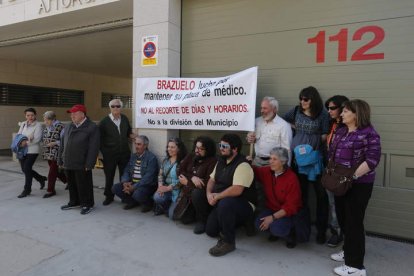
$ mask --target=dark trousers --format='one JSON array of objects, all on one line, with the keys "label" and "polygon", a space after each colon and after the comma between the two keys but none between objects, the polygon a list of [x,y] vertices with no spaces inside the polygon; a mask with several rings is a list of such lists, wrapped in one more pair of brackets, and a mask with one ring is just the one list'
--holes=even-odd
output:
[{"label": "dark trousers", "polygon": [[153,203],[153,195],[157,189],[157,185],[145,186],[138,186],[134,191],[132,195],[127,194],[123,192],[123,185],[122,183],[118,183],[113,185],[112,190],[113,194],[117,195],[122,201],[124,203],[128,204],[132,204],[137,203],[145,205],[152,205]]},{"label": "dark trousers", "polygon": [[69,204],[73,205],[77,205],[79,204],[83,207],[93,207],[94,205],[93,181],[92,176],[92,170],[66,170],[67,179],[69,192]]},{"label": "dark trousers", "polygon": [[117,167],[118,167],[119,177],[119,181],[121,181],[121,178],[123,174],[124,170],[128,163],[130,156],[128,155],[121,157],[117,157],[115,153],[113,156],[108,156],[108,154],[107,154],[103,156],[103,158],[104,168],[103,168],[105,176],[105,187],[104,194],[106,197],[113,198],[114,196],[113,191],[112,193],[112,188]]},{"label": "dark trousers", "polygon": [[320,181],[321,177],[319,176],[316,181],[310,181],[307,179],[307,175],[301,174],[297,174],[298,178],[299,178],[302,196],[303,207],[309,210],[308,200],[309,194],[309,186],[312,186],[315,192],[316,200],[316,226],[318,233],[325,233],[327,229],[328,225],[329,211],[329,207],[328,196]]},{"label": "dark trousers", "polygon": [[338,221],[340,226],[343,231],[345,236],[343,248],[345,255],[345,264],[349,266],[361,269],[363,268],[365,249],[365,235],[364,222],[363,224],[366,209],[373,190],[373,183],[360,183],[352,185],[354,186],[343,196],[335,197],[335,204]]},{"label": "dark trousers", "polygon": [[212,237],[216,237],[221,233],[225,242],[233,244],[235,243],[235,237],[236,227],[245,224],[245,222],[253,216],[253,209],[246,199],[239,197],[229,197],[220,200],[213,209],[208,217],[206,227],[206,234]]},{"label": "dark trousers", "polygon": [[208,203],[205,189],[199,189],[195,188],[192,192],[191,197],[192,203],[194,207],[196,214],[196,218],[198,222],[206,223],[209,215],[212,209],[212,206]]},{"label": "dark trousers", "polygon": [[32,169],[35,162],[38,156],[38,154],[28,154],[19,160],[22,172],[24,173],[25,177],[25,181],[24,190],[31,192],[32,182],[33,178],[34,178],[39,182],[43,180],[44,176],[42,176],[38,173]]},{"label": "dark trousers", "polygon": [[47,192],[51,193],[55,192],[55,184],[58,177],[63,183],[67,183],[66,176],[63,171],[59,171],[59,168],[56,160],[48,160],[49,167],[48,180],[48,185]]}]

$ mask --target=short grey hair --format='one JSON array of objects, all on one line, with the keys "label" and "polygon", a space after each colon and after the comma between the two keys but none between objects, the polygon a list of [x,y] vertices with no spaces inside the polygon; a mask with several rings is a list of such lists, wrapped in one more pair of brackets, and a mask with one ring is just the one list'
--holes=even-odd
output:
[{"label": "short grey hair", "polygon": [[265,96],[262,100],[262,101],[266,101],[270,103],[269,104],[275,109],[278,110],[279,108],[279,104],[277,100],[276,99],[276,98],[269,96]]},{"label": "short grey hair", "polygon": [[270,151],[270,155],[274,155],[278,157],[278,159],[284,164],[282,165],[287,165],[289,158],[289,153],[287,149],[282,147],[275,147]]},{"label": "short grey hair", "polygon": [[55,112],[51,111],[47,111],[43,114],[43,118],[46,119],[50,120],[54,120],[56,119],[56,115]]},{"label": "short grey hair", "polygon": [[113,99],[109,102],[108,106],[111,107],[111,105],[113,105],[117,103],[121,106],[122,109],[123,107],[123,102],[119,99]]},{"label": "short grey hair", "polygon": [[140,139],[143,143],[143,144],[148,146],[149,142],[149,140],[147,136],[143,135],[139,135],[134,139]]}]

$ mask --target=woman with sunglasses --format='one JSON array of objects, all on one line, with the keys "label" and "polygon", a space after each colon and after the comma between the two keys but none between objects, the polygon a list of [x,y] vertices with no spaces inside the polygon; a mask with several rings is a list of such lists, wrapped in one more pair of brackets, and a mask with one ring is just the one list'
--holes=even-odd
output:
[{"label": "woman with sunglasses", "polygon": [[109,102],[110,114],[102,119],[99,124],[100,134],[100,148],[103,158],[105,178],[105,188],[104,193],[106,199],[102,202],[104,206],[111,204],[114,200],[114,196],[112,189],[115,173],[118,166],[120,180],[131,156],[130,143],[130,139],[134,139],[136,135],[132,133],[132,129],[128,117],[122,114],[121,112],[123,105],[122,101],[119,99],[114,99]]},{"label": "woman with sunglasses", "polygon": [[159,174],[158,184],[158,188],[153,197],[155,204],[154,215],[167,214],[169,218],[173,219],[173,213],[176,206],[178,197],[180,193],[179,176],[179,168],[180,162],[184,159],[187,154],[187,150],[183,142],[178,138],[173,138],[168,141],[166,149],[166,153],[167,157],[163,160]]},{"label": "woman with sunglasses", "polygon": [[370,119],[370,107],[365,101],[356,99],[344,103],[341,115],[342,121],[345,126],[337,129],[330,146],[328,154],[330,158],[338,164],[349,167],[356,167],[351,188],[342,196],[335,196],[335,204],[338,221],[341,228],[345,235],[343,251],[331,255],[331,259],[340,262],[344,262],[343,266],[335,267],[334,272],[338,275],[343,275],[366,276],[366,271],[364,266],[365,244],[365,238],[364,221],[365,211],[372,193],[375,176],[375,169],[379,164],[381,156],[381,148],[380,137],[371,124]]},{"label": "woman with sunglasses", "polygon": [[[336,95],[332,97],[325,101],[325,106],[331,118],[330,123],[330,131],[327,137],[327,149],[329,150],[330,145],[336,131],[338,129],[343,126],[341,115],[342,111],[342,104],[350,99],[345,96],[340,95]],[[339,245],[343,240],[343,232],[340,228],[337,219],[335,208],[334,196],[332,192],[327,191],[328,195],[329,207],[329,225],[331,233],[331,236],[327,243],[328,247],[335,247]]]},{"label": "woman with sunglasses", "polygon": [[[294,131],[291,147],[293,153],[296,146],[303,145],[310,145],[313,151],[318,151],[321,157],[325,151],[325,143],[327,135],[329,131],[329,116],[327,112],[323,107],[323,102],[317,89],[311,86],[301,89],[299,96],[299,105],[291,109],[285,114],[284,119],[291,124]],[[298,176],[301,188],[302,196],[302,202],[305,209],[309,214],[308,197],[308,187],[312,185],[316,195],[316,224],[317,232],[316,241],[320,244],[324,244],[326,240],[326,233],[328,221],[328,196],[321,184],[321,174],[317,174],[313,180],[309,180],[307,175],[303,173],[299,173],[299,169],[296,162],[297,156],[295,156],[293,164]]]}]

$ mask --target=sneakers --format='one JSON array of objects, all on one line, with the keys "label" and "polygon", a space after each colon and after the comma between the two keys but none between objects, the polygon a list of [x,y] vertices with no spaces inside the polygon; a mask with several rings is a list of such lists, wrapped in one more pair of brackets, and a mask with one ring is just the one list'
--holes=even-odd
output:
[{"label": "sneakers", "polygon": [[68,204],[61,206],[61,210],[68,210],[76,208],[79,208],[80,206],[80,204],[76,204],[68,203]]},{"label": "sneakers", "polygon": [[219,240],[215,246],[209,249],[209,254],[216,257],[222,256],[227,254],[235,250],[235,244],[231,244],[226,242],[221,239],[219,239]]},{"label": "sneakers", "polygon": [[330,238],[327,243],[327,246],[332,247],[337,247],[343,240],[343,235],[335,233],[330,237]]},{"label": "sneakers", "polygon": [[359,269],[345,265],[341,265],[343,266],[336,267],[334,270],[334,271],[337,275],[344,276],[352,275],[353,276],[366,276],[366,270],[364,269]]},{"label": "sneakers", "polygon": [[330,258],[335,261],[342,262],[344,261],[344,251],[340,251],[340,252],[333,254],[330,255]]},{"label": "sneakers", "polygon": [[93,207],[82,207],[80,213],[80,214],[84,215],[90,213],[93,209]]},{"label": "sneakers", "polygon": [[195,235],[196,234],[203,234],[205,231],[206,226],[205,223],[201,222],[197,222],[195,226],[193,231]]}]

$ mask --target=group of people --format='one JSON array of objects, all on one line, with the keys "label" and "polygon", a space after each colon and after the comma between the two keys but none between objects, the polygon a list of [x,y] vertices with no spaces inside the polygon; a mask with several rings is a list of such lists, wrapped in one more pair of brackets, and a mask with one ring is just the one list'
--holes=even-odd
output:
[{"label": "group of people", "polygon": [[[35,172],[32,168],[40,149],[39,143],[43,140],[43,156],[49,162],[48,190],[44,197],[56,195],[54,187],[57,178],[68,183],[69,202],[60,209],[81,208],[81,214],[88,214],[93,208],[94,202],[91,170],[94,166],[99,149],[103,156],[105,179],[104,206],[111,204],[116,196],[120,198],[126,210],[141,206],[141,212],[153,211],[154,215],[165,215],[186,224],[195,222],[193,233],[218,237],[218,242],[208,252],[213,256],[221,256],[235,250],[236,227],[244,226],[248,235],[254,234],[255,230],[270,232],[269,241],[284,239],[288,248],[294,248],[297,242],[309,241],[310,232],[310,208],[308,198],[309,186],[314,189],[316,197],[316,242],[326,244],[326,233],[329,226],[332,234],[327,245],[334,247],[344,241],[343,250],[330,256],[334,260],[346,263],[334,269],[337,275],[367,275],[363,263],[365,251],[364,215],[372,192],[375,172],[381,156],[380,137],[370,123],[370,106],[363,100],[352,100],[340,95],[329,98],[324,104],[316,87],[306,87],[299,94],[299,104],[290,110],[282,117],[278,115],[278,101],[273,97],[264,97],[261,103],[261,117],[256,119],[255,131],[247,134],[247,143],[254,144],[255,154],[246,156],[241,153],[243,142],[239,135],[227,133],[222,136],[218,145],[208,136],[199,136],[194,141],[192,150],[189,154],[184,144],[179,138],[168,139],[165,159],[159,164],[157,157],[149,150],[149,137],[133,134],[128,118],[121,113],[122,102],[116,98],[109,103],[111,113],[97,125],[87,117],[85,105],[76,105],[67,111],[71,114],[72,123],[64,127],[50,110],[44,114],[46,127],[43,131],[36,119],[36,112],[33,108],[25,109],[26,120],[19,129],[22,142],[16,142],[18,149],[29,149],[19,160],[26,179],[20,198],[30,194],[32,177],[45,186],[46,178]],[[349,167],[356,167],[352,186],[344,196],[335,196],[321,186],[321,176],[328,159]],[[120,181],[114,185],[114,177],[117,167],[119,171]],[[136,151],[131,155],[129,144],[132,140]]]}]

